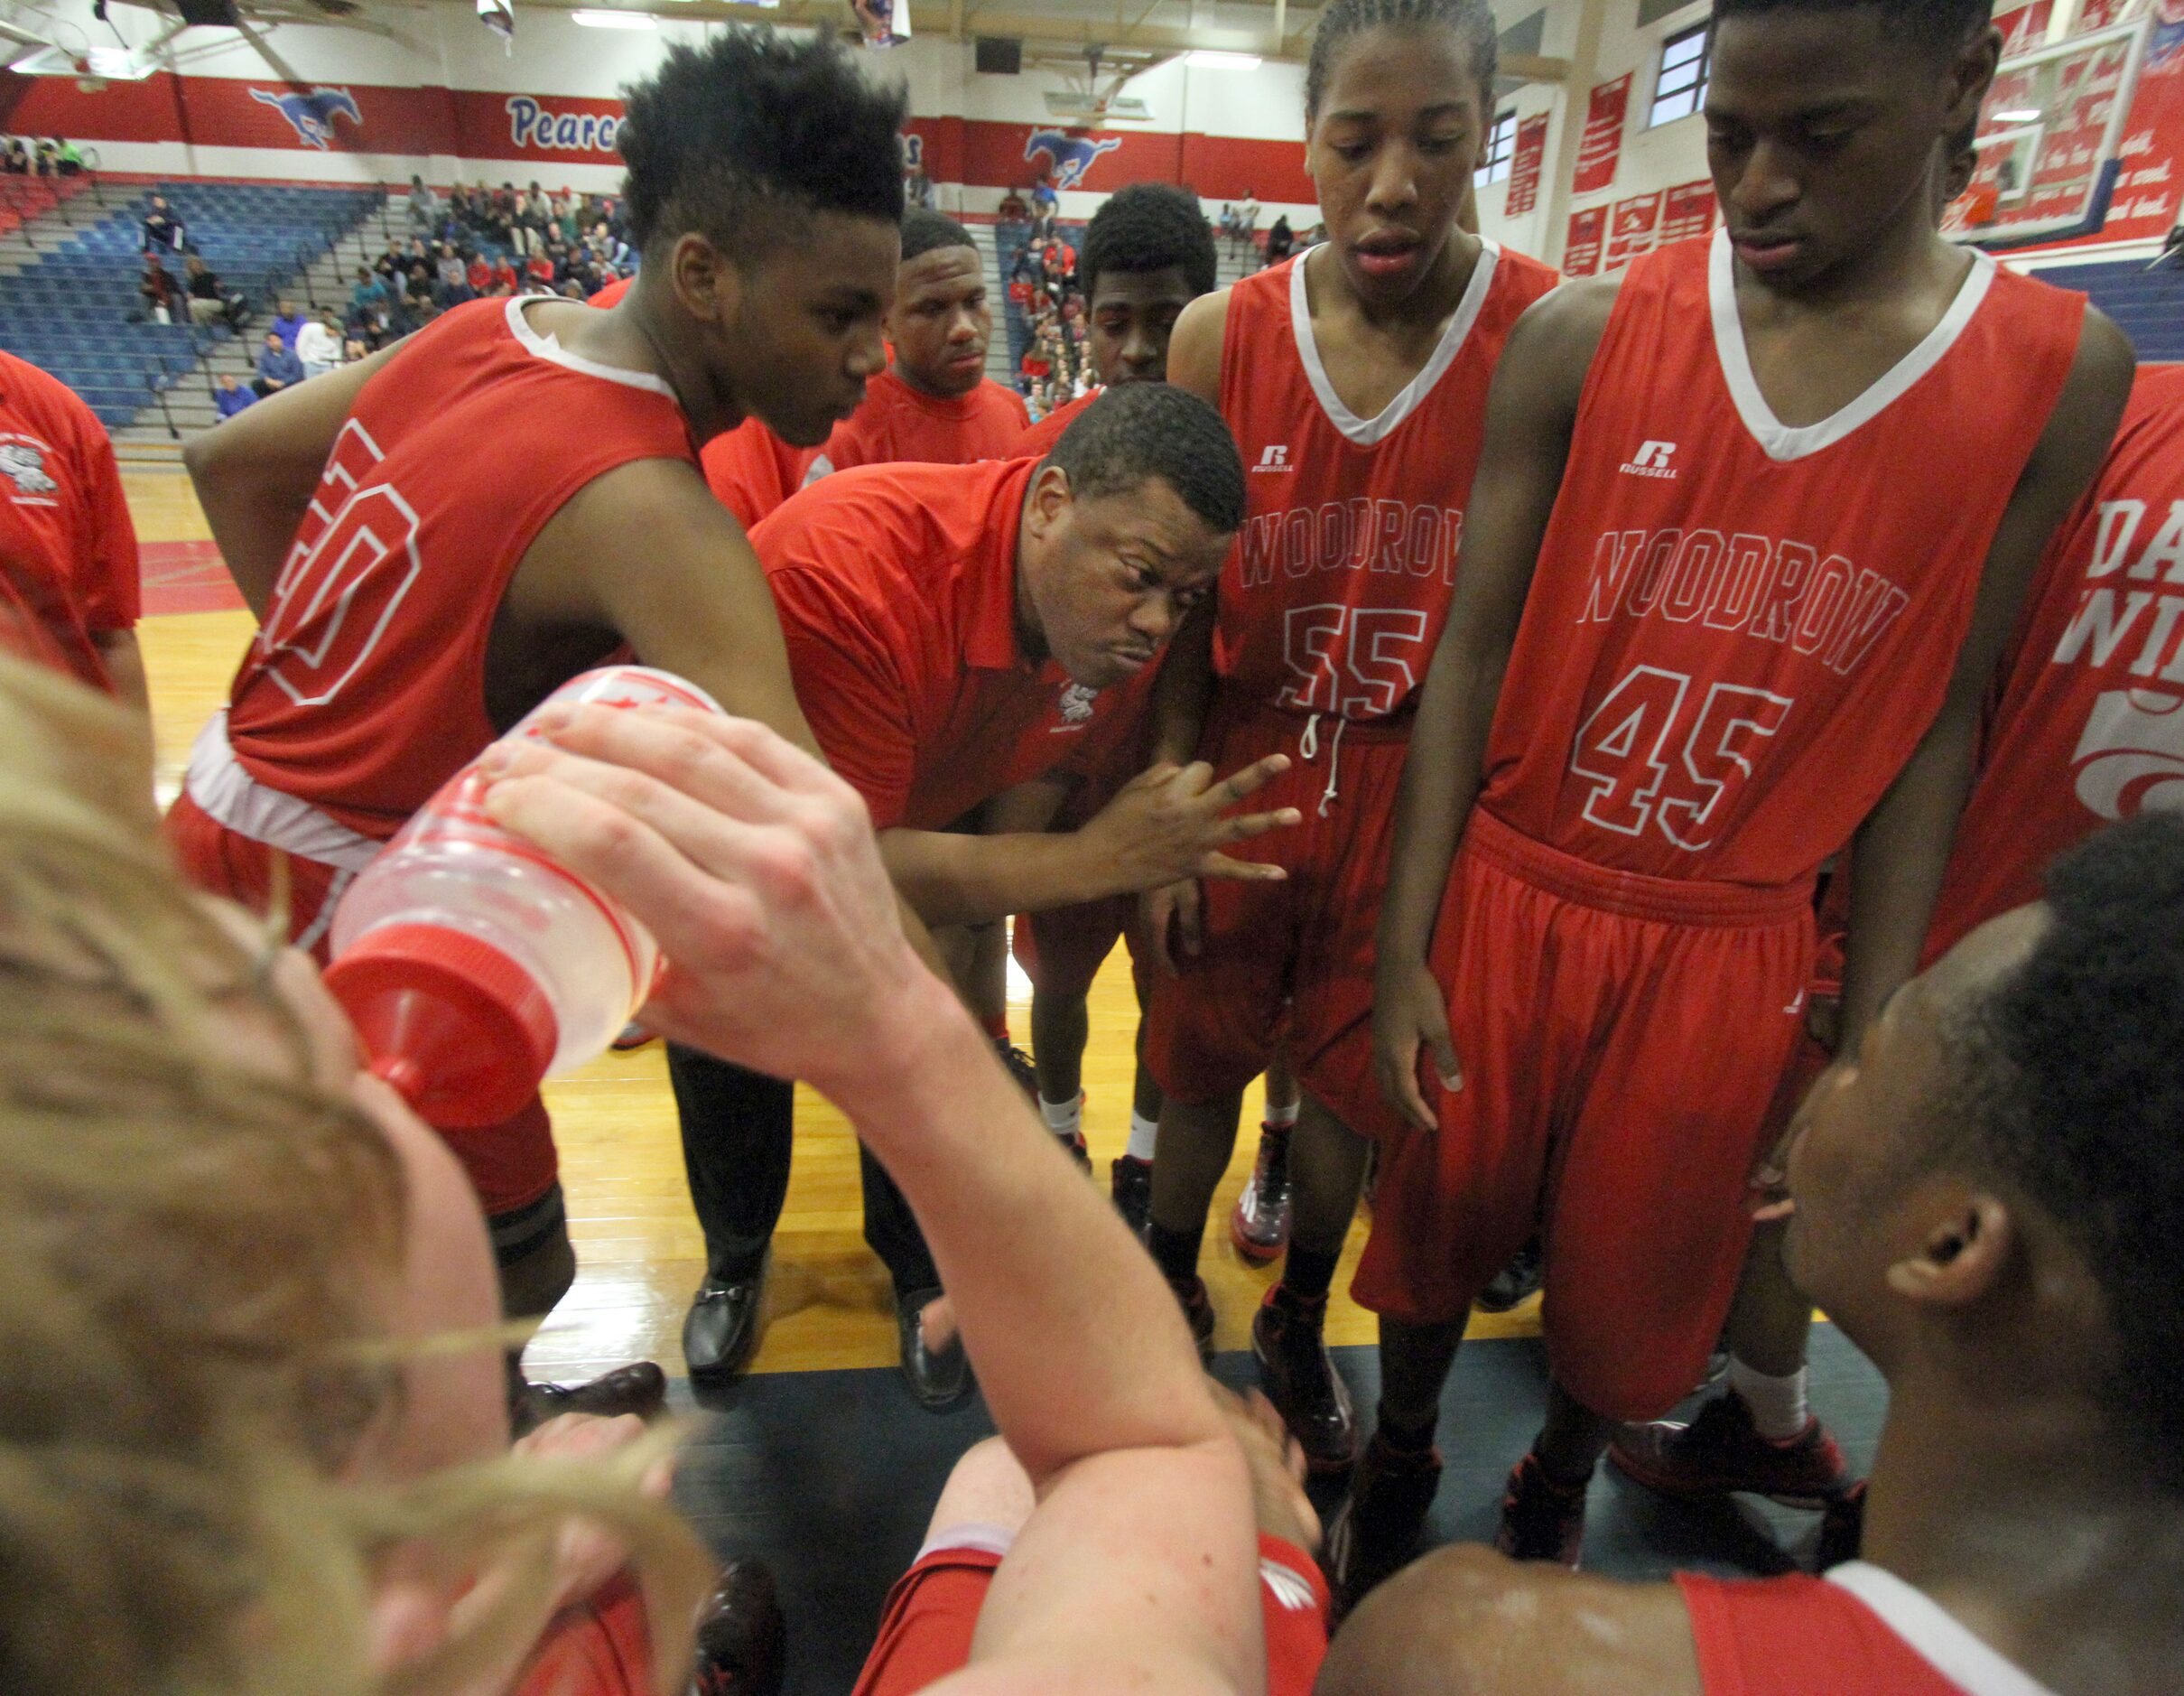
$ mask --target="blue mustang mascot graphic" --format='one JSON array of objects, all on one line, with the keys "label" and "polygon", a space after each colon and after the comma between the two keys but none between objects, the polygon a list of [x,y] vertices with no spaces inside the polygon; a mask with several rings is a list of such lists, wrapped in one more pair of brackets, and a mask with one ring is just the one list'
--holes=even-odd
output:
[{"label": "blue mustang mascot graphic", "polygon": [[289,121],[304,144],[324,152],[335,139],[335,118],[344,116],[361,131],[364,121],[357,102],[347,89],[316,87],[308,91],[290,90],[273,92],[253,87],[247,90],[255,100],[275,107]]},{"label": "blue mustang mascot graphic", "polygon": [[1120,147],[1120,141],[1113,138],[1099,140],[1068,135],[1056,129],[1035,130],[1027,139],[1023,157],[1027,163],[1035,161],[1042,152],[1050,159],[1050,169],[1058,188],[1080,187],[1091,167],[1101,155]]}]

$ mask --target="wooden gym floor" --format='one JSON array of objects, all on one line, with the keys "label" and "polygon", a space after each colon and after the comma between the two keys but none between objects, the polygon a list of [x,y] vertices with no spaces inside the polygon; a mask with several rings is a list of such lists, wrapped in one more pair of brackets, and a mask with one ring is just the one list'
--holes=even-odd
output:
[{"label": "wooden gym floor", "polygon": [[[638,1358],[655,1358],[679,1376],[681,1317],[703,1272],[702,1244],[691,1210],[662,1051],[656,1045],[629,1055],[610,1055],[548,1089],[581,1271],[577,1286],[531,1345],[526,1363],[534,1376],[575,1379]],[[897,1355],[891,1285],[863,1241],[856,1147],[840,1114],[807,1091],[799,1090],[794,1174],[776,1244],[765,1337],[752,1370],[766,1373],[893,1365]],[[255,628],[246,610],[152,613],[140,630],[153,704],[161,800],[172,798],[194,735],[224,697],[237,661]],[[1086,1128],[1101,1184],[1127,1138],[1136,1013],[1125,955],[1119,949],[1095,984],[1085,1069]],[[207,550],[160,546],[210,540],[188,479],[176,471],[130,469],[123,480],[147,560],[148,603],[191,603],[191,596],[158,593],[158,559],[188,556],[201,602],[218,600],[223,575]],[[1250,1171],[1259,1098],[1254,1086],[1232,1165],[1219,1193],[1202,1266],[1221,1319],[1216,1341],[1223,1350],[1247,1347],[1250,1318],[1276,1272],[1242,1263],[1225,1235],[1226,1213]],[[1362,1219],[1352,1231],[1329,1319],[1331,1344],[1370,1344],[1373,1322],[1344,1293],[1366,1229]],[[1510,1315],[1475,1320],[1476,1337],[1537,1335],[1536,1303]],[[1028,1005],[1012,1000],[1012,1029],[1027,1042]]]}]

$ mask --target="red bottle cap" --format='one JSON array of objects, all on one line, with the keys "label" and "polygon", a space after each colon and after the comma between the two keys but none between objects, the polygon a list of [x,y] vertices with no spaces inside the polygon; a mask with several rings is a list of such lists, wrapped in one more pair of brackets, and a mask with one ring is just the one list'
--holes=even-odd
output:
[{"label": "red bottle cap", "polygon": [[397,925],[371,931],[327,969],[323,982],[349,1015],[369,1058],[371,1072],[389,1082],[429,1124],[444,1129],[488,1128],[515,1115],[536,1091],[558,1047],[558,1025],[550,1002],[527,973],[502,950],[457,931],[425,925]]}]

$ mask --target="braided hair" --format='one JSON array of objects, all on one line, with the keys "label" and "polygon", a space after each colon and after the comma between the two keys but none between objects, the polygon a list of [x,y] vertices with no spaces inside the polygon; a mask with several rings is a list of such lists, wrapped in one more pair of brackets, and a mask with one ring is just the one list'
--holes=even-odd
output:
[{"label": "braided hair", "polygon": [[1337,56],[1346,43],[1374,30],[1387,28],[1418,30],[1439,27],[1453,31],[1463,42],[1481,83],[1482,109],[1491,114],[1494,107],[1499,46],[1498,29],[1488,0],[1332,0],[1323,11],[1314,35],[1306,79],[1306,115],[1308,126],[1317,115]]}]

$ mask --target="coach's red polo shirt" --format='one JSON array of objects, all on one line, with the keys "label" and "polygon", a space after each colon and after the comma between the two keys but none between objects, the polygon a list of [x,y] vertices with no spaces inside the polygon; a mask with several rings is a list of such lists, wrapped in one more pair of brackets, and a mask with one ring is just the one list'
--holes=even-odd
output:
[{"label": "coach's red polo shirt", "polygon": [[93,635],[133,628],[140,615],[140,577],[137,546],[107,434],[88,405],[57,379],[12,355],[0,352],[0,642],[111,693],[113,685]]},{"label": "coach's red polo shirt", "polygon": [[819,477],[855,466],[882,463],[925,462],[959,465],[1017,456],[1018,441],[1029,425],[1028,411],[1020,396],[987,377],[961,398],[943,399],[914,388],[890,367],[869,380],[864,400],[853,415],[838,424],[805,474]]},{"label": "coach's red polo shirt", "polygon": [[1034,661],[1021,650],[1016,629],[1016,554],[1023,502],[1036,461],[954,466],[906,464],[867,467],[827,478],[792,499],[750,534],[776,596],[799,701],[828,760],[866,799],[876,828],[942,829],[999,791],[1067,764],[1089,728],[1142,698],[1142,691],[1083,689],[1051,659]]}]

